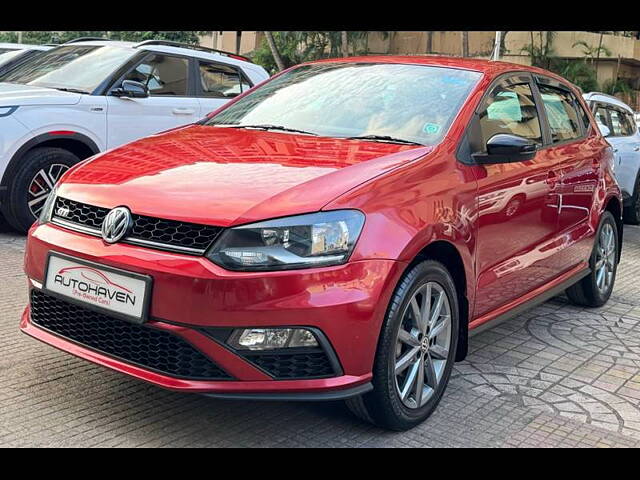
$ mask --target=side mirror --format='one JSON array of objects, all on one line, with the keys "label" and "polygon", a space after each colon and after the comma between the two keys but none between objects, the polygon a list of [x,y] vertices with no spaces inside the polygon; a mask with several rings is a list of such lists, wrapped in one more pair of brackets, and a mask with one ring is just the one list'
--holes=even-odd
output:
[{"label": "side mirror", "polygon": [[611,132],[609,128],[605,125],[601,123],[598,122],[597,125],[603,137],[607,137],[610,136]]},{"label": "side mirror", "polygon": [[530,140],[520,136],[511,134],[496,134],[487,141],[486,148],[486,153],[472,155],[478,164],[482,164],[505,163],[527,161],[535,157],[538,146]]},{"label": "side mirror", "polygon": [[128,98],[147,98],[149,95],[149,91],[146,85],[136,81],[128,80],[124,80],[119,88],[113,90],[112,93],[113,96]]}]

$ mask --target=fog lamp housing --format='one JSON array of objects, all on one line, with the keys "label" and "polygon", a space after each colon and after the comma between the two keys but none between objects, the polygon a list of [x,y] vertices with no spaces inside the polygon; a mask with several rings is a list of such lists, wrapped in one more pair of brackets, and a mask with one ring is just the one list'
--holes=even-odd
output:
[{"label": "fog lamp housing", "polygon": [[308,347],[315,348],[319,346],[318,340],[311,330],[303,328],[249,328],[247,329],[237,329],[232,332],[227,342],[231,347],[237,350],[250,350],[255,351],[274,350],[290,348],[301,348]]}]

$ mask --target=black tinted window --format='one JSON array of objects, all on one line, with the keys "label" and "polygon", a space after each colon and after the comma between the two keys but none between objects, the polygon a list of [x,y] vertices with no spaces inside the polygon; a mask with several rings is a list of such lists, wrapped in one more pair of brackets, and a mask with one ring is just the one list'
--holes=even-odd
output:
[{"label": "black tinted window", "polygon": [[553,143],[560,142],[581,137],[581,130],[579,124],[581,120],[576,109],[576,100],[570,92],[545,85],[540,85],[539,87],[548,121]]},{"label": "black tinted window", "polygon": [[214,97],[227,98],[234,97],[247,90],[252,87],[242,77],[236,69],[229,67],[211,63],[200,62],[199,69],[203,95],[209,97]]},{"label": "black tinted window", "polygon": [[155,96],[186,96],[188,89],[188,59],[164,55],[155,54],[145,60],[134,69],[126,75],[125,80],[132,80],[145,84],[149,90],[150,95]]},{"label": "black tinted window", "polygon": [[488,98],[486,108],[480,114],[480,126],[483,140],[482,145],[486,145],[487,141],[496,134],[514,134],[531,140],[539,144],[543,143],[542,138],[540,124],[535,103],[531,89],[527,83],[507,86],[500,85],[493,90]]}]

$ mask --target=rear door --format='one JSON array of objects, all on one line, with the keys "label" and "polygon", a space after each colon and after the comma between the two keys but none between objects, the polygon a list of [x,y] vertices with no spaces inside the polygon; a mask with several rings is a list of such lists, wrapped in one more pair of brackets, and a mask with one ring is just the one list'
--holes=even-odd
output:
[{"label": "rear door", "polygon": [[477,290],[474,317],[479,317],[521,297],[542,285],[557,274],[551,267],[555,251],[548,246],[555,236],[557,227],[557,210],[552,200],[550,179],[555,178],[556,158],[544,152],[545,134],[542,125],[540,106],[535,101],[535,85],[530,75],[523,73],[502,78],[490,90],[478,109],[477,116],[472,125],[472,151],[485,153],[487,141],[496,134],[514,134],[528,139],[537,144],[541,150],[531,160],[497,164],[479,165],[477,171],[478,190],[477,281]]},{"label": "rear door", "polygon": [[613,145],[616,165],[616,176],[622,190],[625,198],[631,197],[634,193],[638,171],[640,164],[640,137],[637,132],[637,128],[634,120],[632,114],[617,106],[611,105],[607,105],[611,128],[611,135],[606,139]]},{"label": "rear door", "polygon": [[200,117],[200,104],[195,95],[189,57],[159,53],[150,53],[126,73],[114,86],[111,90],[120,86],[123,80],[132,80],[145,84],[149,90],[149,98],[125,98],[108,95],[108,148],[112,148],[158,132],[197,121]]},{"label": "rear door", "polygon": [[538,87],[546,121],[550,135],[550,143],[545,149],[545,154],[555,159],[557,176],[554,187],[554,197],[558,212],[558,236],[557,272],[561,273],[575,266],[589,256],[591,243],[583,240],[592,234],[588,221],[597,189],[601,168],[602,146],[598,140],[598,133],[592,126],[589,116],[577,96],[569,86],[554,79],[537,77]]},{"label": "rear door", "polygon": [[252,87],[252,84],[238,67],[233,66],[211,61],[195,59],[196,67],[196,89],[200,104],[200,116],[203,117],[209,113],[219,108],[235,97]]}]

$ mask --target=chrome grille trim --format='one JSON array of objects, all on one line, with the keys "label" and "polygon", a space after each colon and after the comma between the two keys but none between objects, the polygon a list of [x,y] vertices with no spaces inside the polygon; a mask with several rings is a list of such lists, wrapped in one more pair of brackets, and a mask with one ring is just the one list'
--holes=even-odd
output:
[{"label": "chrome grille trim", "polygon": [[[201,256],[206,253],[206,249],[197,249],[161,243],[130,237],[126,237],[118,243],[121,243],[146,247],[170,252]],[[67,221],[54,216],[51,220],[51,223],[64,228],[81,233],[97,237],[102,238],[101,230],[88,227],[72,222]]]}]

